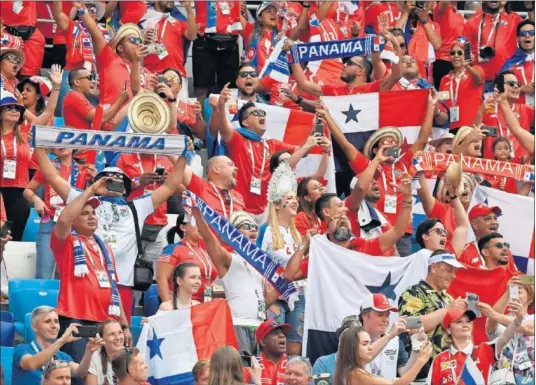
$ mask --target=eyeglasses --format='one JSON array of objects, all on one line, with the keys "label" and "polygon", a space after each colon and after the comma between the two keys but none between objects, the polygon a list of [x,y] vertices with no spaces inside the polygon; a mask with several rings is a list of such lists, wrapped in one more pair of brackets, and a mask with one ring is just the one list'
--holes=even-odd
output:
[{"label": "eyeglasses", "polygon": [[408,63],[406,64],[416,64],[416,59],[412,58],[411,59],[407,59],[403,58],[404,59],[400,59],[400,63],[404,64]]},{"label": "eyeglasses", "polygon": [[244,230],[251,231],[258,231],[258,226],[255,224],[249,222],[245,222],[240,224],[237,226],[237,229],[239,229],[243,228]]},{"label": "eyeglasses", "polygon": [[434,228],[436,229],[431,229],[428,233],[434,232],[441,236],[441,235],[448,236],[448,231],[444,229],[440,228]]},{"label": "eyeglasses", "polygon": [[245,119],[251,115],[259,117],[264,117],[266,116],[266,112],[264,110],[260,109],[257,109],[253,110],[244,117],[244,119]]},{"label": "eyeglasses", "polygon": [[462,51],[450,51],[450,55],[453,56],[463,56],[464,54],[464,52]]},{"label": "eyeglasses", "polygon": [[500,243],[502,242],[496,242],[494,246],[499,249],[504,249],[502,248],[510,249],[510,244],[506,242]]},{"label": "eyeglasses", "polygon": [[523,37],[528,36],[535,36],[535,30],[528,30],[524,31],[519,31],[519,35],[517,35]]},{"label": "eyeglasses", "polygon": [[14,111],[19,112],[20,110],[19,106],[15,105],[8,105],[3,107],[5,110],[9,112],[13,112]]},{"label": "eyeglasses", "polygon": [[88,76],[81,77],[75,80],[79,80],[86,79],[90,81],[94,80],[93,79],[93,76],[92,75],[88,75]]},{"label": "eyeglasses", "polygon": [[237,74],[242,78],[247,78],[248,76],[252,78],[257,78],[258,76],[256,72],[257,71],[241,71]]},{"label": "eyeglasses", "polygon": [[126,40],[135,45],[139,45],[142,44],[142,39],[138,37],[133,36],[129,36]]},{"label": "eyeglasses", "polygon": [[504,83],[510,86],[511,87],[519,87],[517,88],[521,87],[521,83],[519,81],[515,81],[509,80],[511,81],[505,81]]},{"label": "eyeglasses", "polygon": [[21,64],[22,60],[20,56],[13,54],[7,54],[3,56],[1,56],[0,60],[7,60],[12,63],[15,64]]},{"label": "eyeglasses", "polygon": [[69,367],[69,362],[61,360],[51,360],[45,367],[43,373],[43,377],[46,378],[50,375],[52,371],[61,368]]}]

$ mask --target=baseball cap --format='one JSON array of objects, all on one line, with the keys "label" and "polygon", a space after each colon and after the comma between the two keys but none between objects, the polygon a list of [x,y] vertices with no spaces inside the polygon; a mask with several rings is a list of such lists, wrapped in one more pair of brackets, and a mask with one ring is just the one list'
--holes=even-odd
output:
[{"label": "baseball cap", "polygon": [[501,215],[502,215],[502,210],[497,206],[488,206],[484,203],[480,203],[471,208],[468,215],[469,217],[470,222],[478,217],[488,215],[493,212],[494,213],[495,213],[497,217]]},{"label": "baseball cap", "polygon": [[290,324],[282,323],[278,322],[272,319],[270,319],[265,321],[257,328],[256,333],[256,337],[257,343],[260,343],[264,337],[272,331],[276,329],[281,328],[286,335],[291,328]]},{"label": "baseball cap", "polygon": [[429,266],[433,264],[442,262],[450,265],[457,268],[465,268],[465,266],[456,259],[454,255],[446,253],[444,254],[439,254],[429,258],[428,263]]},{"label": "baseball cap", "polygon": [[100,207],[100,200],[98,198],[94,197],[92,197],[86,203],[86,204],[90,204],[95,210],[99,205]]},{"label": "baseball cap", "polygon": [[476,315],[473,311],[464,309],[456,306],[453,306],[447,313],[444,318],[442,324],[443,328],[446,329],[449,327],[452,322],[454,322],[459,319],[464,315],[467,315],[470,321],[472,321],[476,319]]},{"label": "baseball cap", "polygon": [[398,309],[392,305],[384,294],[380,293],[375,293],[367,296],[365,300],[361,306],[361,311],[372,308],[374,310],[382,312],[389,311],[398,312]]}]

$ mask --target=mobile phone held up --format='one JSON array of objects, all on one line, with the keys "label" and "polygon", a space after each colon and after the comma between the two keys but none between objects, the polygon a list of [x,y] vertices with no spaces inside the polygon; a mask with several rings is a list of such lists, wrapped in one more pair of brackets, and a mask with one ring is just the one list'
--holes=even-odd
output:
[{"label": "mobile phone held up", "polygon": [[124,191],[124,185],[123,181],[119,181],[110,179],[107,182],[107,190],[111,192],[123,193]]},{"label": "mobile phone held up", "polygon": [[244,367],[251,367],[252,358],[253,357],[249,355],[245,355],[241,354],[241,358],[243,362]]},{"label": "mobile phone held up", "polygon": [[320,116],[316,115],[315,119],[314,128],[312,134],[313,135],[317,134],[322,135],[324,134],[324,125],[322,119],[321,120]]},{"label": "mobile phone held up", "polygon": [[408,317],[406,320],[406,328],[409,329],[420,329],[422,326],[422,321],[420,316],[411,316],[413,317]]},{"label": "mobile phone held up", "polygon": [[488,132],[484,135],[491,137],[496,137],[498,136],[498,132],[497,127],[489,126],[482,126],[482,129],[487,131]]},{"label": "mobile phone held up", "polygon": [[164,167],[160,166],[157,166],[155,170],[155,173],[159,175],[159,176],[163,176],[165,170]]},{"label": "mobile phone held up", "polygon": [[387,156],[392,157],[396,159],[400,156],[400,149],[398,148],[390,147],[392,148],[387,148],[386,153]]},{"label": "mobile phone held up", "polygon": [[472,48],[470,43],[469,42],[465,42],[467,43],[464,43],[464,60],[466,61],[470,61],[471,59],[471,52]]},{"label": "mobile phone held up", "polygon": [[98,325],[82,325],[77,327],[78,331],[78,333],[73,333],[74,338],[75,337],[86,338],[95,338],[98,332]]}]

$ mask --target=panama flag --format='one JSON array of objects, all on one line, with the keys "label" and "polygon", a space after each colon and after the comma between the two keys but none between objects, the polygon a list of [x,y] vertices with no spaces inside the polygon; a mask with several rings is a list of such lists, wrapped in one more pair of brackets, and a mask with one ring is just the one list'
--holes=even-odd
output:
[{"label": "panama flag", "polygon": [[[427,250],[422,250],[406,258],[396,257],[382,257],[372,256],[346,249],[331,242],[324,236],[316,235],[311,241],[309,258],[308,281],[306,288],[306,300],[303,346],[303,355],[308,357],[313,363],[318,357],[337,352],[338,342],[336,331],[345,317],[358,313],[363,300],[368,296],[375,293],[383,293],[395,307],[398,307],[398,298],[408,287],[416,284],[427,276],[428,260],[431,252]],[[396,321],[396,315],[392,313],[391,321]]]},{"label": "panama flag", "polygon": [[[478,186],[475,190],[470,207],[480,203],[485,203],[489,206],[498,206],[502,211],[502,215],[498,218],[499,226],[499,232],[510,245],[510,249],[517,267],[521,272],[532,275],[535,273],[534,252],[535,243],[534,242],[534,198],[504,192],[499,190],[486,187]],[[469,241],[474,240],[474,234],[471,233]]]},{"label": "panama flag", "polygon": [[148,318],[148,322],[143,327],[137,346],[149,367],[148,372],[150,383],[154,385],[174,385],[193,384],[192,368],[197,361],[211,358],[212,354],[221,346],[230,345],[238,349],[238,345],[233,326],[230,309],[226,301],[221,298],[186,309],[164,312]]},{"label": "panama flag", "polygon": [[[298,110],[292,110],[285,108],[266,104],[256,103],[256,107],[263,110],[267,113],[266,118],[266,131],[262,138],[269,139],[276,139],[288,144],[299,146],[303,144],[312,133],[314,126],[315,115],[311,113]],[[308,176],[315,173],[318,169],[322,156],[322,150],[320,146],[317,146],[310,151],[309,155],[302,159],[298,164],[295,171],[298,178]],[[336,188],[335,183],[333,156],[330,156],[326,173],[323,178],[328,182],[327,188],[329,192],[335,192]],[[235,128],[239,128],[238,119],[238,114],[233,116],[227,113],[227,117],[231,120]],[[239,100],[239,108],[246,102]],[[327,135],[327,130],[324,134]]]},{"label": "panama flag", "polygon": [[[411,90],[404,91],[372,93],[342,96],[324,96],[322,99],[340,128],[347,138],[357,149],[361,151],[372,132],[382,127],[389,126],[394,126],[400,129],[405,139],[402,148],[402,153],[407,151],[417,138],[420,128],[423,123],[427,107],[428,90]],[[348,171],[347,160],[342,151],[334,144],[337,171]],[[434,128],[433,138],[437,138],[447,130]]]}]

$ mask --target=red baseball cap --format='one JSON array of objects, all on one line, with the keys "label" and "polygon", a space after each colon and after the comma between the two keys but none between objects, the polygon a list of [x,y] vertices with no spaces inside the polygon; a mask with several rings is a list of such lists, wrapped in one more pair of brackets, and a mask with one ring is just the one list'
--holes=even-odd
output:
[{"label": "red baseball cap", "polygon": [[452,322],[454,322],[459,319],[464,315],[467,315],[470,321],[472,321],[476,319],[476,315],[473,311],[464,309],[457,306],[453,306],[447,313],[444,318],[442,324],[443,328],[446,329],[449,327]]},{"label": "red baseball cap", "polygon": [[100,206],[100,201],[99,199],[95,197],[91,197],[86,203],[86,204],[90,204],[93,208],[94,209],[95,209]]},{"label": "red baseball cap", "polygon": [[256,333],[256,337],[257,343],[260,343],[264,337],[274,330],[280,328],[282,329],[285,335],[291,329],[291,325],[284,323],[277,322],[273,318],[265,321],[257,328]]},{"label": "red baseball cap", "polygon": [[372,308],[374,310],[381,312],[388,311],[398,312],[398,309],[392,305],[384,294],[380,293],[375,293],[377,294],[372,294],[367,297],[361,306],[361,311]]},{"label": "red baseball cap", "polygon": [[486,204],[480,203],[471,208],[469,212],[469,220],[471,221],[478,217],[488,215],[493,212],[494,213],[495,213],[497,217],[501,215],[502,215],[502,210],[497,206],[487,206]]}]

